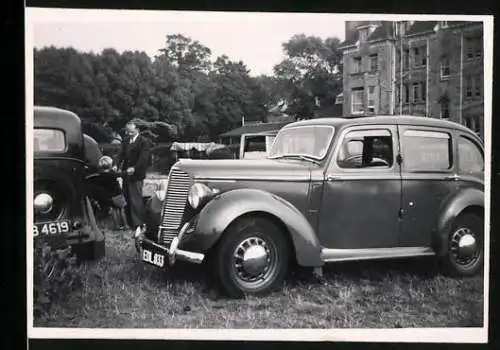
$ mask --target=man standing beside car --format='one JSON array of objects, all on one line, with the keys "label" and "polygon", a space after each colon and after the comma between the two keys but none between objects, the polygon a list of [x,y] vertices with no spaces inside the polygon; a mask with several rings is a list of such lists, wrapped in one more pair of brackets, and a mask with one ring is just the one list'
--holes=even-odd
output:
[{"label": "man standing beside car", "polygon": [[143,181],[145,177],[147,169],[149,165],[150,151],[150,143],[148,139],[140,135],[138,127],[134,122],[131,121],[126,124],[125,129],[126,138],[122,144],[122,149],[117,161],[117,166],[124,172],[123,183],[123,191],[127,204],[125,212],[129,226],[135,230],[144,223],[144,204],[142,194]]}]

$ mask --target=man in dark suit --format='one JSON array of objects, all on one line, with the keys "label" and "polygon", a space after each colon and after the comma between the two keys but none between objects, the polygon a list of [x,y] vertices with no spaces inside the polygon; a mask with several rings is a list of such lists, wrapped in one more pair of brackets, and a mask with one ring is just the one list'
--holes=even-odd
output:
[{"label": "man in dark suit", "polygon": [[144,221],[144,206],[142,194],[143,183],[149,163],[150,155],[150,143],[148,139],[140,135],[137,125],[130,121],[125,127],[126,138],[122,145],[122,149],[117,161],[118,168],[122,169],[125,175],[123,178],[123,192],[127,202],[125,210],[129,226],[136,230],[138,226],[142,225]]}]

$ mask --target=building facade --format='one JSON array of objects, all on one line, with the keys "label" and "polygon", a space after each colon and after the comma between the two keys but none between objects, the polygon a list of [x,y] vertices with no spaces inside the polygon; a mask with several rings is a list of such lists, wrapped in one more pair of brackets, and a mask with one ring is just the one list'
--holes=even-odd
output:
[{"label": "building facade", "polygon": [[409,21],[394,22],[380,21],[370,22],[346,22],[346,39],[342,45],[344,70],[343,83],[343,109],[346,114],[407,114],[446,119],[464,124],[483,137],[484,128],[483,53],[483,27],[481,22]]}]

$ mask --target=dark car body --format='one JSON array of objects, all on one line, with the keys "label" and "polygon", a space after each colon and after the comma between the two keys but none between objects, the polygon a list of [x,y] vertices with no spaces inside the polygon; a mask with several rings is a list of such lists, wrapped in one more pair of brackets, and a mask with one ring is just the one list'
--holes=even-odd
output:
[{"label": "dark car body", "polygon": [[[226,245],[228,231],[234,232],[234,225],[247,217],[260,218],[269,222],[283,235],[293,261],[302,266],[320,268],[326,263],[338,261],[434,255],[447,262],[459,275],[476,274],[482,263],[482,223],[484,219],[484,154],[482,141],[470,130],[459,124],[432,118],[404,116],[379,116],[354,118],[323,118],[296,122],[283,127],[274,141],[274,148],[289,133],[298,128],[332,128],[332,135],[317,158],[295,155],[255,160],[232,160],[208,161],[182,160],[173,165],[165,192],[151,199],[148,205],[148,221],[143,233],[137,233],[138,248],[148,251],[142,259],[159,267],[173,264],[176,258],[198,263],[209,257],[217,259],[221,245]],[[189,191],[196,182],[206,186],[204,198],[195,210],[188,201]],[[261,291],[269,286],[252,289],[248,283],[237,288],[226,281],[226,288],[249,293]],[[250,265],[251,257],[249,252],[242,261]],[[454,253],[464,266],[451,259]]]},{"label": "dark car body", "polygon": [[97,226],[90,200],[87,195],[86,177],[97,168],[98,158],[102,155],[97,145],[93,139],[82,133],[80,118],[72,112],[59,108],[39,106],[35,106],[33,118],[34,126],[34,176],[33,181],[34,225],[33,230],[35,239],[43,239],[55,247],[70,245],[77,256],[86,259],[100,259],[105,255],[104,236]]}]

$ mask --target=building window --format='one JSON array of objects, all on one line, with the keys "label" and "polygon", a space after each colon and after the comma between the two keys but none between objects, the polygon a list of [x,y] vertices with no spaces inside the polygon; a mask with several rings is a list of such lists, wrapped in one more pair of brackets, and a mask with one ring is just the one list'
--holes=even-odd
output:
[{"label": "building window", "polygon": [[479,118],[477,115],[473,115],[471,116],[464,116],[463,120],[463,124],[468,128],[475,132],[475,133],[479,133],[480,131]]},{"label": "building window", "polygon": [[465,79],[465,96],[468,98],[472,97],[473,93],[472,78],[471,76],[467,76]]},{"label": "building window", "polygon": [[481,77],[476,75],[477,76],[466,76],[465,79],[465,98],[481,97],[482,86],[481,85]]},{"label": "building window", "polygon": [[423,83],[420,83],[421,89],[421,99],[424,103],[426,101],[427,89],[426,83],[425,82],[421,82]]},{"label": "building window", "polygon": [[470,59],[475,58],[473,57],[479,58],[482,56],[483,42],[482,37],[468,37],[470,38],[466,38],[466,44],[467,58]]},{"label": "building window", "polygon": [[449,108],[449,102],[442,102],[441,105],[440,118],[443,119],[449,119],[450,115]]},{"label": "building window", "polygon": [[376,72],[378,69],[378,54],[374,54],[370,55],[370,72]]},{"label": "building window", "polygon": [[352,73],[360,73],[361,71],[361,61],[362,63],[361,57],[356,57],[354,58],[353,59],[353,68]]},{"label": "building window", "polygon": [[419,83],[413,83],[412,87],[413,91],[413,102],[419,102],[421,98],[421,93],[420,88],[421,88]]},{"label": "building window", "polygon": [[479,76],[475,76],[475,96],[477,97],[481,97],[481,77]]},{"label": "building window", "polygon": [[363,95],[364,91],[363,88],[352,89],[352,99],[351,97],[352,105],[352,113],[363,113],[364,111],[364,105],[363,101],[364,97]]},{"label": "building window", "polygon": [[343,94],[341,93],[336,96],[336,102],[334,103],[339,104],[343,104],[344,101]]},{"label": "building window", "polygon": [[450,63],[449,58],[445,58],[441,61],[440,68],[440,72],[441,78],[446,78],[450,76]]},{"label": "building window", "polygon": [[417,47],[413,49],[413,66],[415,67],[426,66],[427,61],[426,58],[426,52],[425,48],[421,47]]},{"label": "building window", "polygon": [[419,82],[421,83],[412,83],[413,100],[411,100],[415,103],[422,102],[426,100],[426,87],[424,82]]},{"label": "building window", "polygon": [[409,67],[409,50],[407,49],[404,50],[403,61],[403,67],[404,69],[408,69]]},{"label": "building window", "polygon": [[406,84],[404,86],[404,101],[405,103],[409,103],[410,99],[409,86],[410,85]]},{"label": "building window", "polygon": [[369,111],[374,112],[375,112],[375,86],[369,86],[368,93],[368,107]]}]

